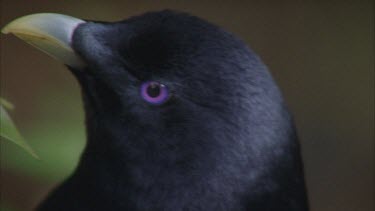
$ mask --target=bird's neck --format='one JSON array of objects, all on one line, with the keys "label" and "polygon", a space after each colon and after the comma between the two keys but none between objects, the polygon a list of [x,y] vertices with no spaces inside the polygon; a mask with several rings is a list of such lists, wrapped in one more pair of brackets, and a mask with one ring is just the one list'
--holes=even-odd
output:
[{"label": "bird's neck", "polygon": [[[87,148],[82,156],[80,164],[75,174],[72,178],[85,188],[79,188],[87,190],[87,194],[96,193],[95,198],[100,199],[99,207],[106,203],[116,207],[120,210],[150,210],[154,208],[144,207],[157,202],[161,210],[176,210],[172,207],[177,204],[183,207],[189,207],[193,200],[198,202],[197,206],[204,206],[210,210],[215,210],[214,205],[209,203],[210,198],[220,198],[220,191],[208,190],[207,182],[213,179],[206,171],[190,169],[189,163],[183,163],[177,164],[168,162],[164,163],[158,158],[154,160],[145,158],[132,160],[123,152],[107,149]],[[220,175],[217,175],[217,181],[221,180]],[[202,201],[198,203],[199,197]],[[181,200],[187,197],[190,199]]]},{"label": "bird's neck", "polygon": [[[307,206],[301,161],[295,136],[291,133],[285,136],[283,154],[275,159],[265,160],[254,153],[249,153],[248,149],[236,144],[215,147],[214,143],[218,143],[218,140],[207,139],[199,141],[211,140],[211,143],[200,142],[199,149],[209,146],[212,151],[202,151],[196,150],[196,153],[173,153],[174,149],[167,151],[154,150],[159,145],[139,146],[145,143],[133,141],[142,131],[132,131],[120,130],[120,125],[95,121],[103,118],[87,118],[87,128],[88,140],[87,145],[75,174],[70,179],[70,186],[90,203],[94,203],[98,207],[110,205],[121,210],[153,210],[144,206],[157,203],[158,210],[176,210],[173,206],[177,204],[181,207],[197,207],[197,210],[247,210],[251,208],[256,211],[265,209],[285,211],[298,210],[306,210]],[[240,140],[225,140],[221,139],[222,143],[235,143]],[[251,140],[255,143],[266,143],[260,136],[259,139]],[[185,149],[192,150],[193,145],[186,145]],[[183,143],[190,144],[198,140],[191,140]],[[261,153],[267,154],[272,152],[265,151]],[[284,140],[279,139],[275,145]],[[150,139],[148,143],[155,141]],[[244,143],[250,142],[244,139]]]}]

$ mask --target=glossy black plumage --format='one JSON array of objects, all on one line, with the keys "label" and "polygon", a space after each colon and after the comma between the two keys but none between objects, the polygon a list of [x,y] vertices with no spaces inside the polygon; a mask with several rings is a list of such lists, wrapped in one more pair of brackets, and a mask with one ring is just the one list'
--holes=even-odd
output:
[{"label": "glossy black plumage", "polygon": [[[196,17],[172,11],[163,11],[146,14],[115,23],[91,22],[80,25],[74,33],[73,48],[89,64],[85,70],[70,69],[81,84],[85,107],[88,142],[79,164],[73,175],[54,191],[40,206],[38,210],[72,210],[190,211],[308,211],[302,165],[297,138],[292,120],[279,91],[265,65],[241,40],[218,27]],[[160,106],[150,105],[139,96],[139,87],[142,81],[156,80],[168,86],[173,96],[166,104]]]}]

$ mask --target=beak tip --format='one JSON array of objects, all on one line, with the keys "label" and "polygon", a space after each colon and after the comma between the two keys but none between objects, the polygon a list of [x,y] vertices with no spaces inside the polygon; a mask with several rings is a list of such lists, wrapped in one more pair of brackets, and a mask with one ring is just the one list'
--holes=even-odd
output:
[{"label": "beak tip", "polygon": [[5,25],[5,26],[1,28],[1,33],[4,34],[8,34],[10,32],[9,28],[9,24]]},{"label": "beak tip", "polygon": [[14,30],[16,30],[22,26],[20,23],[24,20],[26,16],[22,16],[24,17],[18,18],[16,19],[11,21],[1,28],[1,33],[6,34],[13,33]]}]

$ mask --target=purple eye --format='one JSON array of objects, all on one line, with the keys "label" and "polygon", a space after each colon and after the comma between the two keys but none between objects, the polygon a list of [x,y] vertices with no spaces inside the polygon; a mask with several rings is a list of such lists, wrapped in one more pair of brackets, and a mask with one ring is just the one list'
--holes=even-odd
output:
[{"label": "purple eye", "polygon": [[144,100],[148,102],[149,103],[156,105],[160,105],[167,101],[169,96],[168,90],[166,86],[158,82],[152,81],[147,81],[149,82],[144,82],[141,86],[141,88],[140,93]]}]

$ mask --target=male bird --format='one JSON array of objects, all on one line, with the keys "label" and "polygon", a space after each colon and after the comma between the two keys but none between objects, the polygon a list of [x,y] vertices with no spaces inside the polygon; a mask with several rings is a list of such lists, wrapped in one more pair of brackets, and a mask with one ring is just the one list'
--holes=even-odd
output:
[{"label": "male bird", "polygon": [[301,158],[294,125],[280,93],[265,65],[240,39],[220,28],[199,18],[183,13],[166,10],[148,13],[119,22],[106,22],[86,21],[58,14],[36,14],[17,19],[4,28],[3,32],[12,33],[64,62],[76,77],[82,88],[88,140],[79,164],[73,175],[52,192],[38,209],[42,211],[68,211],[108,210],[141,211],[308,211]]}]

